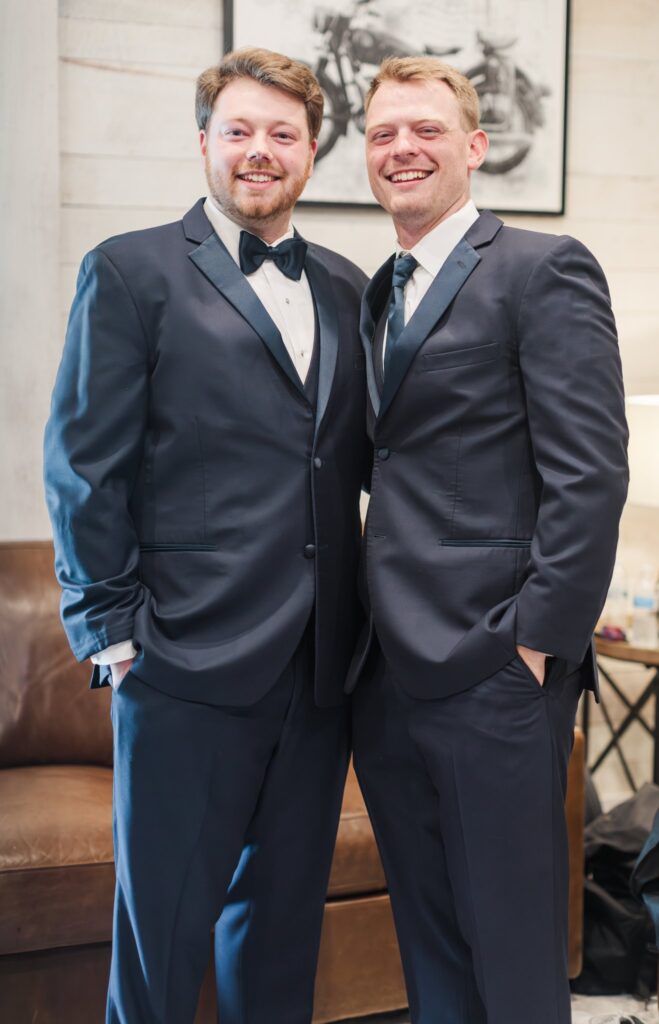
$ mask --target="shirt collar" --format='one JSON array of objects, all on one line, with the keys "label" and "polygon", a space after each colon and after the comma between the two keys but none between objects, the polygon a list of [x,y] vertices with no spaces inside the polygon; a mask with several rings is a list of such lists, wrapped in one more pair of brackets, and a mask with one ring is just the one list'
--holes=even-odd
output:
[{"label": "shirt collar", "polygon": [[[466,204],[427,233],[410,251],[420,266],[434,277],[440,270],[450,253],[472,225],[479,218],[479,213],[473,201],[469,199]],[[397,250],[397,254],[403,251],[399,246]]]},{"label": "shirt collar", "polygon": [[[216,233],[227,249],[234,261],[239,264],[239,256],[240,234],[243,229],[226,215],[219,207],[212,197],[208,196],[204,203],[204,211]],[[294,237],[294,230],[290,224],[287,232],[271,244],[276,245],[285,239]]]}]

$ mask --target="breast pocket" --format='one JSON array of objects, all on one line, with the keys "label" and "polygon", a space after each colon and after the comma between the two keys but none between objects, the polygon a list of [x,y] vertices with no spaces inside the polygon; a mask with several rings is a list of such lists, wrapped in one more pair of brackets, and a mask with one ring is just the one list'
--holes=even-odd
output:
[{"label": "breast pocket", "polygon": [[472,346],[467,345],[457,349],[429,352],[421,355],[421,365],[423,370],[431,372],[455,367],[468,366],[495,360],[499,357],[501,349],[500,342],[492,342],[484,345]]}]

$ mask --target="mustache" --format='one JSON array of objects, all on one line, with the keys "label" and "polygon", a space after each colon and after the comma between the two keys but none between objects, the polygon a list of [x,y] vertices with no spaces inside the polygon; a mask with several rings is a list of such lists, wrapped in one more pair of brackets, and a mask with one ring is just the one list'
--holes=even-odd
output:
[{"label": "mustache", "polygon": [[282,171],[267,163],[255,162],[246,167],[235,170],[234,175],[238,175],[252,173],[268,173],[280,177],[284,176]]}]

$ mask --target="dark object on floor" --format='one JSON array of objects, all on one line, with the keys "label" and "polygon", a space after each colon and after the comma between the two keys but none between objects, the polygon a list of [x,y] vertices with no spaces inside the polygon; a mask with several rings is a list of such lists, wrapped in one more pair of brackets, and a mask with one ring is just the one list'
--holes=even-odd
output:
[{"label": "dark object on floor", "polygon": [[631,879],[631,889],[635,896],[644,902],[654,925],[656,945],[659,945],[659,811],[654,818],[651,831],[634,867]]},{"label": "dark object on floor", "polygon": [[625,991],[633,992],[644,998],[654,990],[656,982],[656,963],[654,954],[649,949],[653,942],[653,927],[648,913],[643,905],[632,893],[630,886],[634,865],[649,836],[655,816],[659,810],[659,786],[647,783],[632,798],[591,822],[586,829],[585,842],[584,966],[581,974],[572,984],[573,991],[585,994],[613,994]]},{"label": "dark object on floor", "polygon": [[652,921],[654,929],[654,953],[656,954],[659,943],[659,811],[654,818],[651,832],[634,867],[631,880],[631,889],[635,896],[644,903]]}]

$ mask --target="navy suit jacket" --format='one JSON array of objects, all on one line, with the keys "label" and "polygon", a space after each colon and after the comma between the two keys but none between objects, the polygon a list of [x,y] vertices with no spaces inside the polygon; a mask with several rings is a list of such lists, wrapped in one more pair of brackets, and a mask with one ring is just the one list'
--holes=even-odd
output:
[{"label": "navy suit jacket", "polygon": [[[380,394],[373,345],[375,327],[389,296],[393,257],[377,272],[364,295],[361,326],[369,388],[369,431],[376,447],[363,562],[364,598],[384,654],[400,684],[414,696],[428,699],[468,688],[509,662],[518,643],[556,656],[566,667],[584,665],[583,684],[596,689],[590,640],[612,575],[619,522],[628,484],[623,386],[615,326],[605,278],[594,257],[575,239],[507,228],[492,213],[483,213],[452,252],[396,343]],[[355,685],[367,647],[366,640],[353,663],[347,689]]]},{"label": "navy suit jacket", "polygon": [[310,402],[276,327],[210,225],[200,200],[180,222],[111,238],[86,255],[81,268],[45,439],[45,479],[56,550],[56,571],[62,587],[62,617],[74,654],[80,661],[116,642],[133,638],[140,651],[133,672],[149,684],[175,695],[220,704],[250,704],[265,694],[290,659],[315,607],[316,699],[320,705],[338,704],[361,618],[355,584],[360,532],[358,502],[366,461],[364,358],[359,339],[359,302],[366,278],[349,260],[310,243],[306,268],[316,308],[319,344],[317,398]]}]

